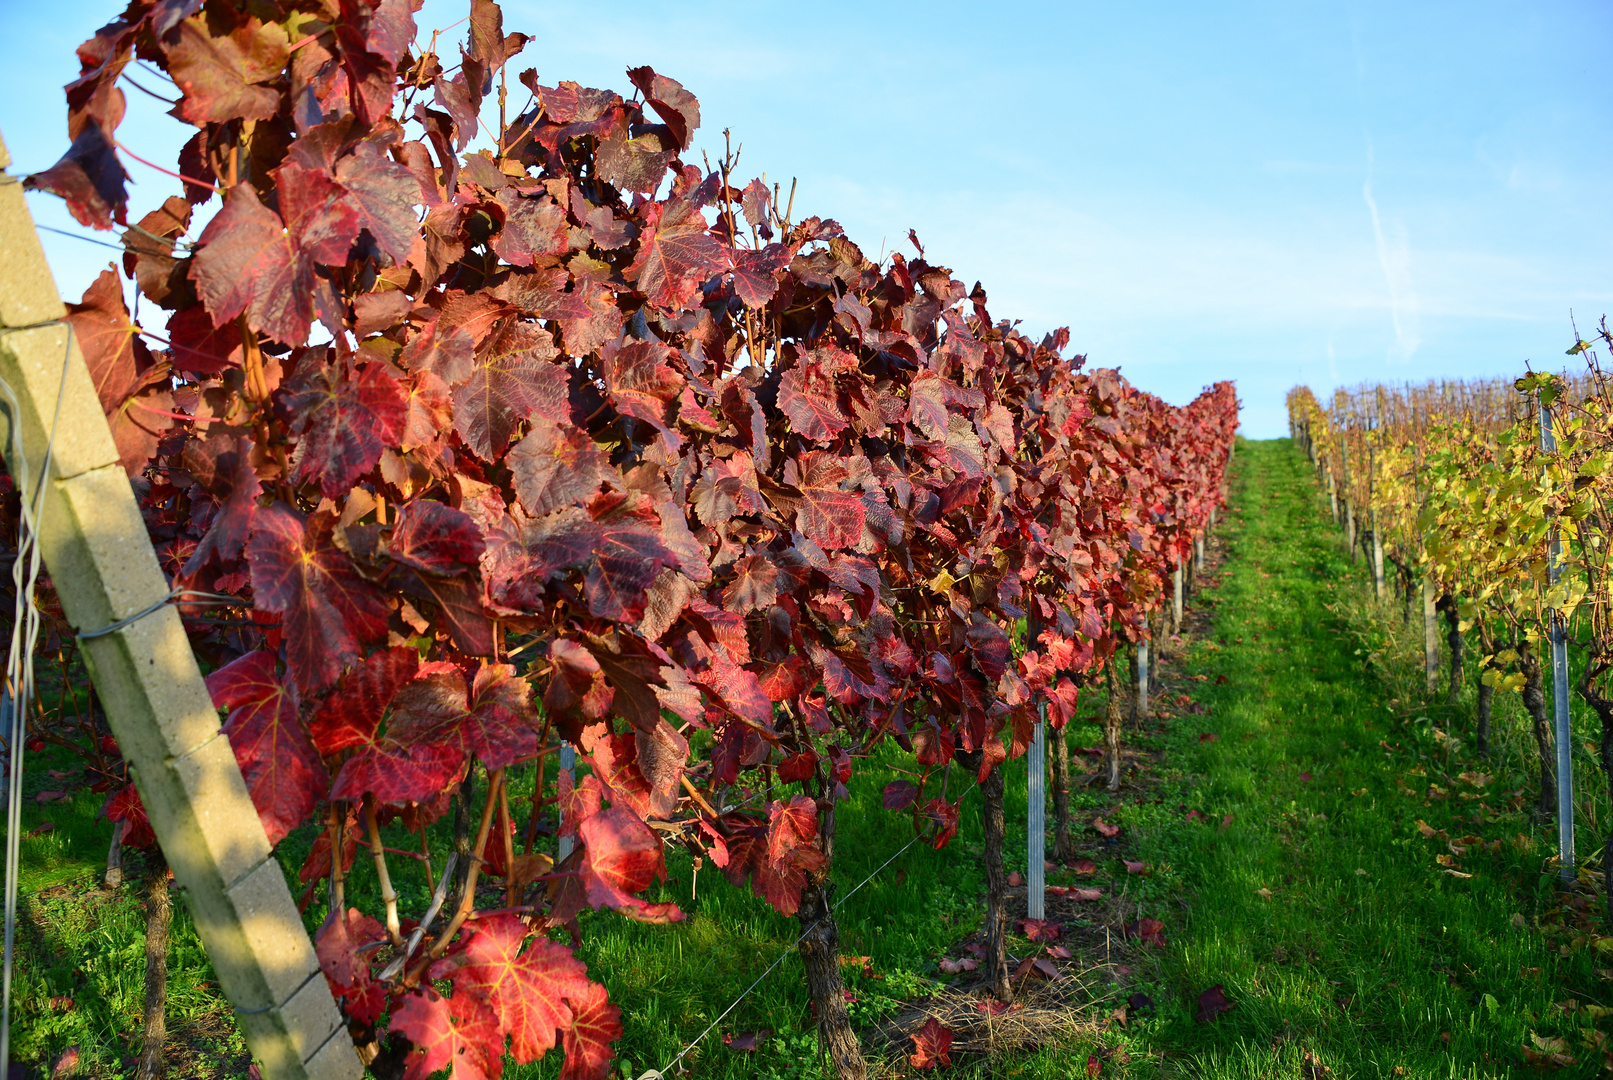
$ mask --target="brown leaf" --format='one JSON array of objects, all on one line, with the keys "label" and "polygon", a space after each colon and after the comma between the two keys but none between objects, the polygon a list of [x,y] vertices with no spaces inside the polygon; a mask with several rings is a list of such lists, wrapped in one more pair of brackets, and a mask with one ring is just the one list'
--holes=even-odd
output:
[{"label": "brown leaf", "polygon": [[1210,1023],[1222,1014],[1232,1009],[1235,1005],[1226,995],[1222,983],[1216,985],[1198,995],[1196,1018],[1200,1023]]}]

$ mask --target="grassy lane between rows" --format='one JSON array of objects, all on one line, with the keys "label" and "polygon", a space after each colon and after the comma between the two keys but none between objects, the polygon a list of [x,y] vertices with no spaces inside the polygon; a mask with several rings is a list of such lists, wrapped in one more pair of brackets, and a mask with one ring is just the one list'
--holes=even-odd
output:
[{"label": "grassy lane between rows", "polygon": [[[1601,1074],[1611,972],[1598,971],[1594,913],[1564,906],[1548,866],[1554,827],[1529,817],[1521,778],[1465,754],[1463,740],[1438,729],[1417,693],[1383,675],[1380,621],[1401,618],[1397,607],[1369,603],[1364,568],[1353,567],[1330,526],[1302,456],[1285,440],[1240,444],[1230,519],[1217,537],[1223,560],[1219,585],[1197,598],[1214,609],[1213,629],[1194,644],[1187,662],[1208,711],[1171,725],[1162,803],[1123,812],[1144,857],[1180,877],[1179,913],[1150,975],[1158,982],[1158,1017],[1126,1037],[1140,1075],[1242,1078],[1285,1076],[1472,1078],[1526,1075],[1532,1063],[1565,1077]],[[1234,1006],[1211,1021],[1199,1018],[1198,995],[1218,984]]]}]

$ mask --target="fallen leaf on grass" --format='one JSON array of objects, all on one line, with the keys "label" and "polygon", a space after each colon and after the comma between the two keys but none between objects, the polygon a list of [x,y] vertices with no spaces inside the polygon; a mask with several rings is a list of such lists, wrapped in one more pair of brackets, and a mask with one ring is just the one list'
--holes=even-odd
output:
[{"label": "fallen leaf on grass", "polygon": [[51,1076],[53,1080],[70,1076],[77,1072],[80,1058],[79,1046],[75,1044],[67,1048],[52,1068]]},{"label": "fallen leaf on grass", "polygon": [[1218,674],[1215,679],[1215,685],[1221,685],[1230,682],[1227,676]]},{"label": "fallen leaf on grass", "polygon": [[1061,945],[1052,945],[1047,947],[1046,952],[1051,958],[1066,960],[1071,959],[1073,955],[1070,950]]},{"label": "fallen leaf on grass", "polygon": [[1196,1019],[1201,1023],[1209,1023],[1234,1007],[1234,1003],[1227,998],[1222,984],[1217,984],[1198,996]]},{"label": "fallen leaf on grass", "polygon": [[29,837],[34,837],[54,831],[55,827],[54,823],[49,821],[45,821],[26,834]]},{"label": "fallen leaf on grass", "polygon": [[1313,778],[1311,772],[1303,772],[1299,774],[1299,780],[1302,782],[1308,782]]},{"label": "fallen leaf on grass", "polygon": [[1095,873],[1097,868],[1094,862],[1086,859],[1082,859],[1073,864],[1071,868],[1072,872],[1078,875],[1090,875]]},{"label": "fallen leaf on grass", "polygon": [[984,958],[986,952],[985,945],[974,943],[964,945],[964,950],[977,958]]},{"label": "fallen leaf on grass", "polygon": [[51,1009],[57,1011],[71,1011],[75,1006],[75,1001],[71,996],[65,995],[53,995],[48,1000],[48,1004]]},{"label": "fallen leaf on grass", "polygon": [[1118,1023],[1122,1028],[1126,1026],[1128,1018],[1128,1007],[1123,1005],[1113,1010],[1112,1010],[1107,1019],[1114,1022]]},{"label": "fallen leaf on grass", "polygon": [[1098,888],[1072,888],[1067,894],[1070,899],[1077,901],[1096,901],[1101,899],[1103,894],[1102,890]]},{"label": "fallen leaf on grass", "polygon": [[1223,816],[1220,826],[1220,830],[1224,831],[1229,828],[1234,820],[1235,815],[1231,813],[1228,813]]},{"label": "fallen leaf on grass", "polygon": [[1125,938],[1135,938],[1141,942],[1157,948],[1166,947],[1166,941],[1163,935],[1164,923],[1158,919],[1144,918],[1134,922],[1123,924],[1122,933]]},{"label": "fallen leaf on grass", "polygon": [[939,1065],[951,1065],[949,1051],[953,1036],[952,1031],[940,1024],[938,1020],[932,1017],[918,1031],[911,1034],[915,1047],[915,1052],[909,1056],[910,1064],[917,1069],[931,1069]]},{"label": "fallen leaf on grass", "polygon": [[1086,1063],[1086,1076],[1089,1078],[1095,1078],[1100,1076],[1102,1070],[1102,1066],[1100,1060],[1095,1055],[1089,1054]]},{"label": "fallen leaf on grass", "polygon": [[1114,838],[1120,833],[1120,826],[1108,824],[1101,817],[1094,820],[1092,826],[1098,833],[1106,838]]},{"label": "fallen leaf on grass", "polygon": [[1200,735],[1199,740],[1202,743],[1206,743],[1218,741],[1219,735],[1213,732],[1205,732]]},{"label": "fallen leaf on grass", "polygon": [[1062,923],[1046,920],[1026,918],[1018,921],[1018,925],[1027,939],[1033,942],[1049,942],[1058,940],[1062,930]]},{"label": "fallen leaf on grass", "polygon": [[1189,822],[1202,819],[1204,815],[1197,809],[1187,811],[1186,820]]},{"label": "fallen leaf on grass", "polygon": [[1267,900],[1272,899],[1273,895],[1272,891],[1267,888],[1263,888],[1256,890],[1256,894]]},{"label": "fallen leaf on grass", "polygon": [[1145,993],[1138,992],[1132,994],[1128,999],[1128,1006],[1132,1012],[1136,1012],[1154,1008],[1154,1003],[1151,998]]},{"label": "fallen leaf on grass", "polygon": [[49,802],[65,802],[71,800],[71,793],[65,790],[50,790],[38,792],[35,796],[36,803],[43,804]]},{"label": "fallen leaf on grass", "polygon": [[1494,778],[1492,775],[1476,772],[1461,772],[1457,778],[1473,787],[1478,787],[1482,788],[1492,782]]},{"label": "fallen leaf on grass", "polygon": [[1545,1065],[1560,1067],[1572,1066],[1578,1062],[1568,1051],[1568,1045],[1564,1039],[1552,1037],[1543,1037],[1531,1031],[1531,1040],[1534,1044],[1533,1048],[1527,1044],[1522,1047],[1523,1056],[1528,1063],[1538,1066]]},{"label": "fallen leaf on grass", "polygon": [[1148,864],[1144,862],[1127,860],[1122,860],[1129,874],[1134,874],[1147,875],[1149,872]]},{"label": "fallen leaf on grass", "polygon": [[1048,960],[1040,958],[1029,958],[1020,963],[1010,978],[1015,984],[1032,975],[1057,981],[1061,979],[1056,967]]},{"label": "fallen leaf on grass", "polygon": [[1023,878],[1016,870],[1009,874],[1007,881],[1008,886],[1012,888],[1017,888],[1024,884]]},{"label": "fallen leaf on grass", "polygon": [[1017,1004],[1012,1006],[992,999],[987,999],[976,1002],[976,1008],[989,1016],[998,1016],[1010,1011],[1017,1011],[1021,1006]]},{"label": "fallen leaf on grass", "polygon": [[971,958],[962,958],[955,960],[944,958],[939,963],[940,970],[947,974],[957,974],[978,969],[980,965],[980,960]]},{"label": "fallen leaf on grass", "polygon": [[722,1041],[730,1050],[747,1053],[754,1052],[758,1049],[760,1043],[765,1041],[772,1033],[770,1029],[763,1029],[759,1031],[749,1031],[736,1034],[730,1033],[725,1033]]},{"label": "fallen leaf on grass", "polygon": [[1321,1062],[1314,1052],[1307,1050],[1304,1055],[1301,1066],[1301,1077],[1305,1080],[1320,1080],[1332,1073],[1332,1069]]},{"label": "fallen leaf on grass", "polygon": [[1415,823],[1417,830],[1426,838],[1448,839],[1448,835],[1445,830],[1436,830],[1419,818]]}]

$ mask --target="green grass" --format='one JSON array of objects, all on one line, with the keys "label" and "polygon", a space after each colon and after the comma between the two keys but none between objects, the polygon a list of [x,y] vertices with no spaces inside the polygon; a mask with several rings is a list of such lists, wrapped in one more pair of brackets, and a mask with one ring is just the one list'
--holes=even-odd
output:
[{"label": "green grass", "polygon": [[[1401,630],[1399,608],[1369,603],[1364,569],[1352,567],[1318,503],[1304,460],[1285,442],[1243,443],[1234,510],[1220,537],[1229,556],[1222,583],[1199,601],[1215,605],[1214,638],[1193,649],[1190,670],[1204,675],[1206,714],[1175,725],[1168,754],[1179,772],[1160,806],[1130,808],[1121,819],[1142,832],[1141,851],[1182,875],[1182,912],[1168,931],[1172,945],[1154,968],[1161,1018],[1134,1042],[1153,1058],[1142,1074],[1236,1077],[1295,1075],[1307,1050],[1340,1077],[1482,1077],[1523,1074],[1521,1048],[1534,1035],[1565,1038],[1582,1064],[1561,1075],[1592,1075],[1602,1062],[1583,1042],[1592,1022],[1556,1006],[1570,1000],[1605,1006],[1613,999],[1586,944],[1589,917],[1565,920],[1545,861],[1556,833],[1515,807],[1529,796],[1527,763],[1510,734],[1489,762],[1470,758],[1464,740],[1439,732],[1412,681],[1421,679],[1420,642]],[[1438,830],[1502,841],[1496,854],[1474,850],[1458,859],[1462,879],[1434,861],[1450,849],[1418,832],[1419,819]],[[1196,1022],[1191,1009],[1197,992],[1221,983],[1237,1007],[1209,1025]],[[1209,824],[1186,825],[1177,806],[1200,809]],[[1463,771],[1496,775],[1481,789],[1459,780]],[[1509,704],[1496,729],[1517,729],[1516,707]],[[1460,709],[1439,719],[1445,727],[1465,723]]]},{"label": "green grass", "polygon": [[[1114,961],[1092,982],[1094,995],[1148,994],[1156,1004],[1121,1027],[1105,1024],[1113,999],[1096,1009],[1086,1030],[1063,1044],[992,1061],[962,1061],[951,1075],[1065,1080],[1099,1055],[1105,1076],[1235,1078],[1300,1075],[1308,1053],[1334,1077],[1523,1077],[1522,1047],[1534,1035],[1565,1038],[1579,1063],[1557,1075],[1590,1076],[1602,1062],[1584,1043],[1596,1023],[1558,1003],[1613,1004],[1598,974],[1592,915],[1564,908],[1546,865],[1555,830],[1527,816],[1531,747],[1516,703],[1498,699],[1492,758],[1474,759],[1464,732],[1471,705],[1425,707],[1420,689],[1420,627],[1402,627],[1398,607],[1369,601],[1364,570],[1344,556],[1301,459],[1286,442],[1239,443],[1232,511],[1214,538],[1224,566],[1190,606],[1208,615],[1184,657],[1167,666],[1167,711],[1181,692],[1207,708],[1126,739],[1156,756],[1116,797],[1078,787],[1079,822],[1102,812],[1126,826],[1121,850],[1081,834],[1112,902],[1072,925],[1065,939],[1085,962]],[[109,830],[96,816],[101,796],[81,792],[67,804],[28,804],[29,828],[49,818],[57,829],[23,843],[29,918],[18,985],[18,1059],[46,1064],[75,1043],[91,1076],[119,1076],[138,1024],[143,923],[134,890],[84,891],[103,866]],[[895,751],[860,766],[839,819],[836,866],[843,953],[870,957],[871,976],[848,968],[853,1014],[885,1076],[908,1073],[899,1051],[874,1039],[875,1025],[942,980],[936,962],[979,928],[984,882],[978,796],[968,797],[958,838],[942,852],[918,843],[845,898],[912,837],[904,820],[879,806]],[[690,916],[683,924],[646,927],[608,912],[585,914],[580,955],[624,1012],[617,1076],[663,1067],[792,944],[799,926],[682,853],[671,854],[668,880],[646,898],[676,901]],[[685,1060],[702,1079],[814,1080],[823,1076],[798,959],[789,955]],[[241,1046],[182,907],[175,914],[170,1025],[186,1057],[174,1075],[240,1075]],[[1434,861],[1449,848],[1418,833],[1418,820],[1455,838],[1471,834],[1502,845],[1459,856],[1460,879]],[[1008,765],[1008,853],[1024,851],[1025,768]],[[1122,944],[1117,925],[1142,914],[1166,922],[1165,950]],[[405,914],[425,906],[425,877],[408,859],[391,860]],[[1219,983],[1237,1006],[1211,1024],[1194,1019],[1197,994]],[[379,912],[372,868],[361,854],[349,886],[349,903]],[[1607,796],[1586,760],[1582,850]],[[314,834],[310,826],[289,837],[278,852],[292,882]],[[770,1029],[757,1054],[728,1051],[724,1034]],[[69,763],[39,755],[29,791],[71,785],[42,771]],[[518,1080],[555,1077],[559,1053],[534,1066],[506,1068]],[[1098,743],[1098,727],[1085,721],[1069,732],[1073,745]],[[529,770],[511,783],[517,816],[533,781]],[[1151,863],[1148,877],[1126,875],[1116,854]],[[304,916],[313,929],[325,916],[322,889]],[[448,849],[447,818],[432,828],[433,851]],[[1460,781],[1462,771],[1494,775],[1481,789]],[[388,845],[415,846],[395,825]],[[1101,714],[1101,694],[1081,710]],[[954,793],[970,782],[955,770]],[[70,1011],[49,1004],[72,995]]]}]

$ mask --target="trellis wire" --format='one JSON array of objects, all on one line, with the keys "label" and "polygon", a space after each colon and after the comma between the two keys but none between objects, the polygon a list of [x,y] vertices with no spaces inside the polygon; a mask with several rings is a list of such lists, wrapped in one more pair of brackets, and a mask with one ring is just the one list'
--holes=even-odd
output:
[{"label": "trellis wire", "polygon": [[[6,843],[4,877],[4,944],[0,972],[0,1063],[10,1061],[9,1034],[20,855],[22,793],[27,707],[33,692],[33,655],[40,628],[40,615],[32,599],[43,556],[38,546],[38,528],[44,505],[43,494],[50,471],[74,335],[72,324],[67,322],[62,370],[56,405],[41,467],[32,495],[28,491],[29,470],[23,445],[21,409],[12,387],[0,378],[0,387],[10,407],[13,452],[20,503],[18,544],[12,572],[15,593],[13,626],[7,659],[5,688],[0,695],[0,717],[9,737]],[[0,329],[0,334],[63,324],[57,319],[45,322]]]}]

